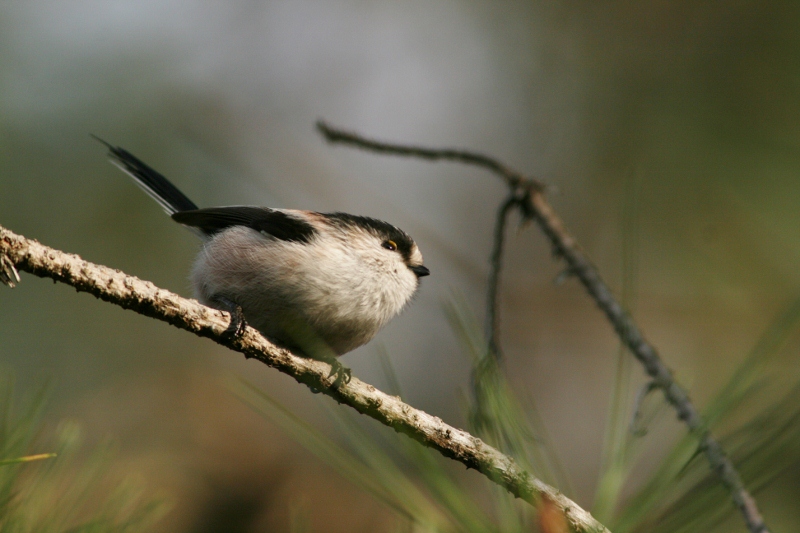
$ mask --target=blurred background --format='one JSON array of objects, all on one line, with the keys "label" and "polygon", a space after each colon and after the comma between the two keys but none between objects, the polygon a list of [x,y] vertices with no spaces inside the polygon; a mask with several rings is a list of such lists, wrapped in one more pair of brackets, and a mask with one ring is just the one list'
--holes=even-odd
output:
[{"label": "blurred background", "polygon": [[[188,272],[199,243],[110,164],[90,132],[129,150],[166,175],[200,206],[243,204],[355,213],[384,219],[408,231],[420,245],[431,272],[414,303],[369,344],[342,358],[356,376],[379,387],[387,386],[378,355],[385,350],[409,403],[462,428],[470,365],[443,309],[457,299],[482,321],[493,222],[505,190],[500,181],[479,169],[387,157],[326,145],[313,127],[317,118],[379,139],[482,151],[551,185],[550,202],[700,406],[725,382],[771,321],[798,296],[800,282],[800,4],[793,2],[590,2],[360,1],[180,2],[6,1],[0,11],[0,226],[190,297]],[[310,531],[392,531],[393,517],[375,498],[344,480],[229,392],[225,380],[245,377],[313,425],[334,435],[336,429],[317,398],[282,374],[200,338],[26,274],[14,291],[0,287],[0,363],[21,394],[51,383],[45,425],[76,419],[90,445],[110,438],[119,444],[113,469],[137,474],[150,492],[164,494],[173,505],[153,531],[288,531],[296,506],[305,504]],[[612,330],[575,280],[553,284],[561,268],[537,227],[511,228],[501,292],[505,372],[520,395],[534,400],[574,486],[569,496],[589,508],[597,482],[619,347]],[[800,522],[800,471],[791,467],[758,498],[772,527]],[[797,380],[800,336],[791,334],[774,369]],[[682,430],[670,412],[647,446],[653,458]],[[631,392],[645,381],[635,366]],[[721,530],[744,531],[738,517]],[[460,475],[467,486],[481,478],[472,472]]]}]

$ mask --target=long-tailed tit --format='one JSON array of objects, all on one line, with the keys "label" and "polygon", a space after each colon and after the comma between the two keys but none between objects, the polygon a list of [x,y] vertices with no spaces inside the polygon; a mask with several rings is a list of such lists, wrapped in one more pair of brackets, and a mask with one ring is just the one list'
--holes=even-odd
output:
[{"label": "long-tailed tit", "polygon": [[341,355],[366,343],[408,303],[419,287],[419,278],[429,274],[417,245],[409,235],[389,223],[371,218],[346,214],[246,206],[235,206],[200,209],[163,176],[125,150],[102,141],[108,148],[111,161],[130,176],[177,222],[192,230],[202,238],[203,245],[192,270],[191,279],[197,297],[203,304],[232,313],[231,331],[239,332],[245,321],[266,336],[313,357],[327,354]]}]

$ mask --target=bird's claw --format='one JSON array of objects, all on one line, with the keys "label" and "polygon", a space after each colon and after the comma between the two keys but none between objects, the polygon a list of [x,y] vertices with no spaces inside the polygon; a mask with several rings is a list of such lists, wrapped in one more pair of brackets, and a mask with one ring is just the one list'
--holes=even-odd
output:
[{"label": "bird's claw", "polygon": [[331,370],[328,377],[336,376],[332,385],[333,387],[337,387],[344,383],[347,384],[352,380],[351,369],[342,365],[337,359],[330,362],[331,366]]},{"label": "bird's claw", "polygon": [[20,282],[20,277],[13,262],[4,254],[0,254],[0,282],[12,288],[16,285],[15,284]]},{"label": "bird's claw", "polygon": [[242,336],[247,325],[241,305],[236,304],[230,313],[231,315],[231,322],[226,332],[230,330],[230,335],[235,338],[238,338]]},{"label": "bird's claw", "polygon": [[238,338],[242,336],[246,328],[247,324],[242,307],[238,304],[224,297],[219,296],[212,299],[214,303],[218,304],[218,308],[228,312],[231,318],[229,326],[225,330],[224,335],[230,338]]}]

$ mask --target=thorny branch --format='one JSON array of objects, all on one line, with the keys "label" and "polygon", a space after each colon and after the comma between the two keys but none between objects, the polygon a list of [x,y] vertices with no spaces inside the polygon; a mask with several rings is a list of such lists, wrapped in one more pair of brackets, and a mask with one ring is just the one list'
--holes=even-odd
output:
[{"label": "thorny branch", "polygon": [[574,530],[583,533],[611,533],[588,513],[557,490],[524,471],[509,457],[475,437],[401,401],[399,397],[391,396],[354,377],[347,383],[336,384],[329,363],[298,356],[270,342],[248,325],[240,337],[227,334],[231,319],[229,313],[209,308],[117,270],[85,261],[78,256],[53,249],[14,233],[0,226],[0,281],[10,285],[19,280],[17,269],[70,285],[80,292],[87,292],[101,299],[137,313],[164,321],[179,328],[209,339],[287,374],[316,392],[320,392],[402,433],[450,458],[478,471],[516,496],[532,504],[543,498],[553,501],[565,515]]},{"label": "thorny branch", "polygon": [[677,411],[678,416],[698,438],[700,447],[713,470],[727,489],[751,533],[769,533],[755,500],[746,489],[739,473],[718,442],[713,436],[685,390],[675,380],[670,370],[663,362],[655,349],[645,338],[632,318],[615,298],[597,270],[566,229],[555,212],[545,200],[543,184],[535,179],[527,177],[488,156],[462,150],[424,148],[376,141],[332,127],[319,120],[316,127],[330,143],[340,143],[385,154],[420,157],[431,161],[446,160],[480,166],[500,176],[509,187],[512,195],[522,195],[521,209],[524,216],[535,220],[550,241],[556,256],[564,259],[567,264],[567,272],[576,276],[606,316],[622,341],[642,365],[656,387],[662,390],[668,403]]}]

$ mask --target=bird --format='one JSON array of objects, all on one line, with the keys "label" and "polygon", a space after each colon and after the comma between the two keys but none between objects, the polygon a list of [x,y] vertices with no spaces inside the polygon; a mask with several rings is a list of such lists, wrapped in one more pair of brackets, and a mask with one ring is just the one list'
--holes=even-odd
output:
[{"label": "bird", "polygon": [[327,360],[340,356],[369,342],[383,326],[400,313],[418,292],[421,278],[431,274],[416,243],[406,232],[387,222],[369,217],[337,212],[332,213],[242,205],[200,208],[165,177],[125,149],[92,135],[107,148],[110,161],[131,177],[175,221],[191,230],[202,239],[202,245],[192,268],[190,278],[196,298],[205,305],[231,313],[230,335],[240,335],[246,323],[271,340],[305,356]]}]

